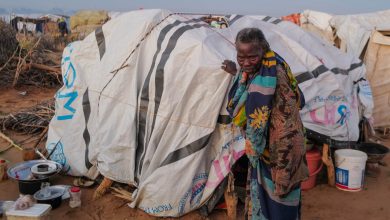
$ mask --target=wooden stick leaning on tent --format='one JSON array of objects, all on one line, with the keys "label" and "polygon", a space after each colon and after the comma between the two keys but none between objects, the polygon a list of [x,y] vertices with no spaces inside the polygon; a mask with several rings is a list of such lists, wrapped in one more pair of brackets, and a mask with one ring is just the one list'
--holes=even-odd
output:
[{"label": "wooden stick leaning on tent", "polygon": [[335,186],[335,176],[334,165],[332,159],[330,155],[330,149],[328,144],[324,144],[323,146],[323,150],[322,159],[323,163],[327,166],[328,182],[328,185],[331,186]]},{"label": "wooden stick leaning on tent", "polygon": [[102,197],[108,190],[112,185],[114,181],[106,177],[105,176],[102,182],[101,182],[99,186],[95,191],[93,197],[94,200],[96,200]]},{"label": "wooden stick leaning on tent", "polygon": [[237,207],[238,199],[236,194],[234,191],[234,177],[233,173],[229,173],[227,179],[228,177],[228,183],[224,193],[224,196],[227,207],[227,214],[228,220],[235,220],[237,217]]}]

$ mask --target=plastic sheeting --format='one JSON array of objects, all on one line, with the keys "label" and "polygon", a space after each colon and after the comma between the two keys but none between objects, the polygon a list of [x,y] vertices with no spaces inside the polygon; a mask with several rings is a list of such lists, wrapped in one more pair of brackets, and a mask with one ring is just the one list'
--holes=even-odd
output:
[{"label": "plastic sheeting", "polygon": [[390,28],[379,31],[373,31],[370,38],[364,58],[364,62],[366,63],[367,67],[367,77],[371,85],[374,99],[375,106],[373,115],[374,119],[374,126],[379,127],[389,127],[390,125],[390,64],[389,60],[390,56]]},{"label": "plastic sheeting", "polygon": [[306,127],[339,140],[358,140],[359,110],[368,115],[372,107],[369,101],[362,102],[357,91],[358,80],[365,77],[365,66],[357,59],[313,37],[295,25],[272,17],[229,15],[230,23],[228,29],[213,29],[202,21],[199,16],[178,15],[164,10],[143,10],[126,13],[108,22],[82,41],[70,44],[63,52],[62,69],[64,85],[56,94],[56,113],[50,124],[47,145],[48,152],[53,151],[52,159],[63,164],[67,172],[72,175],[96,176],[95,170],[115,181],[138,185],[131,207],[137,207],[154,216],[180,216],[198,208],[205,203],[239,157],[244,154],[244,142],[238,130],[230,124],[225,110],[227,93],[231,77],[219,68],[223,59],[235,59],[234,37],[244,27],[257,27],[262,29],[272,48],[289,62],[308,103],[300,114]]},{"label": "plastic sheeting", "polygon": [[309,10],[305,10],[301,15],[300,19],[301,23],[301,26],[303,29],[315,34],[318,37],[324,40],[332,45],[334,45],[334,36],[332,28],[330,25],[330,21],[333,15],[322,12],[315,11]]},{"label": "plastic sheeting", "polygon": [[340,47],[341,49],[358,57],[360,57],[364,49],[367,44],[370,37],[372,31],[377,27],[381,27],[385,26],[389,27],[390,15],[390,10],[385,10],[387,11],[382,11],[373,13],[350,15],[342,15],[334,16],[330,21],[331,25],[337,30],[337,36],[341,39],[341,43]]}]

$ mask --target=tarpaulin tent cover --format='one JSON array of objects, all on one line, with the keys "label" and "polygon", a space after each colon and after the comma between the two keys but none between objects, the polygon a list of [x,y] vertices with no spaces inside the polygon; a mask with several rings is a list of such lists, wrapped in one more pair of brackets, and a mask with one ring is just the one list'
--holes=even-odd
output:
[{"label": "tarpaulin tent cover", "polygon": [[334,45],[334,36],[332,28],[329,23],[333,15],[322,12],[315,11],[311,10],[305,10],[302,14],[301,12],[300,21],[300,25],[303,29],[313,33],[322,39],[328,42],[333,45]]},{"label": "tarpaulin tent cover", "polygon": [[374,125],[377,127],[390,127],[390,61],[390,28],[387,29],[375,30],[371,33],[370,37],[364,57],[364,61],[367,67],[367,77],[369,81],[371,86],[374,99],[375,108],[373,113],[374,121]]},{"label": "tarpaulin tent cover", "polygon": [[208,200],[218,185],[230,170],[233,163],[244,154],[244,142],[238,130],[230,124],[225,110],[227,93],[232,77],[220,69],[223,59],[235,59],[234,36],[244,27],[257,27],[263,30],[273,49],[289,63],[305,95],[307,103],[301,113],[305,127],[338,140],[358,140],[359,109],[363,114],[371,114],[372,104],[369,99],[361,99],[357,91],[358,86],[368,87],[360,79],[365,77],[365,67],[360,61],[313,37],[295,25],[269,16],[251,16],[229,15],[230,25],[225,29],[212,29],[197,16],[182,15],[163,10],[140,10],[123,14],[111,20],[82,41],[72,43],[63,51],[62,68],[64,85],[56,94],[56,113],[50,124],[47,145],[48,152],[53,151],[52,159],[62,163],[69,174],[93,176],[98,172],[115,181],[134,184],[138,187],[133,196],[132,207],[138,207],[155,216],[180,216],[198,208]]},{"label": "tarpaulin tent cover", "polygon": [[340,49],[347,52],[359,57],[362,53],[369,40],[372,31],[377,27],[381,27],[385,26],[389,27],[390,15],[390,10],[385,10],[387,11],[382,11],[371,13],[351,15],[341,15],[333,16],[330,22],[331,26],[337,30],[337,35],[341,41]]}]

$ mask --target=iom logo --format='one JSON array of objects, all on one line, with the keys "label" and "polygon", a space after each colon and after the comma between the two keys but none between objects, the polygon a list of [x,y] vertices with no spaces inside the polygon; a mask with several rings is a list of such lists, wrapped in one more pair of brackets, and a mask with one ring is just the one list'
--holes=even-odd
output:
[{"label": "iom logo", "polygon": [[[75,68],[71,60],[70,55],[73,51],[71,47],[69,55],[65,56],[62,60],[61,66],[62,64],[63,70],[65,70],[64,74],[63,72],[63,78],[64,86],[56,95],[57,100],[65,99],[65,104],[62,106],[58,106],[64,108],[63,114],[61,115],[57,115],[57,120],[68,120],[72,119],[76,111],[76,109],[72,107],[72,103],[75,101],[78,96],[77,90],[76,92],[73,87],[77,76],[77,73]],[[71,45],[67,46],[70,47]]]},{"label": "iom logo", "polygon": [[49,159],[50,159],[62,165],[63,167],[63,171],[66,173],[70,172],[71,169],[64,152],[64,146],[61,141],[59,141],[57,142],[49,143],[46,148],[47,148],[47,150],[51,155]]}]

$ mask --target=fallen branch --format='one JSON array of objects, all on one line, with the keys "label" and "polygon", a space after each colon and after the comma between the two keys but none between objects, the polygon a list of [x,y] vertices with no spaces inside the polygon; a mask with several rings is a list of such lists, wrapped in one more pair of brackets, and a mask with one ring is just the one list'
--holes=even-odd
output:
[{"label": "fallen branch", "polygon": [[29,65],[31,69],[32,68],[46,71],[57,74],[61,74],[61,69],[56,67],[53,67],[42,64],[30,63],[32,64],[26,64]]},{"label": "fallen branch", "polygon": [[105,176],[103,180],[95,191],[93,196],[93,200],[96,200],[102,197],[108,190],[112,185],[114,181],[106,177]]},{"label": "fallen branch", "polygon": [[45,137],[46,137],[48,130],[48,125],[41,134],[38,140],[34,145],[33,147],[35,150],[40,143],[41,143],[44,138]]},{"label": "fallen branch", "polygon": [[0,137],[2,138],[9,143],[14,147],[22,151],[23,151],[23,148],[22,148],[14,143],[15,142],[0,131]]},{"label": "fallen branch", "polygon": [[132,193],[122,188],[112,187],[110,188],[115,192],[112,192],[113,195],[117,197],[121,198],[125,200],[129,200],[127,201],[131,202],[133,201],[132,194]]},{"label": "fallen branch", "polygon": [[0,68],[0,72],[5,68],[14,57],[19,48],[17,47],[10,58],[9,58],[5,64]]},{"label": "fallen branch", "polygon": [[26,61],[27,57],[30,57],[36,47],[38,46],[41,39],[40,37],[31,49],[29,49],[29,50],[25,56],[24,56],[22,60],[20,55],[21,53],[20,51],[19,54],[19,60],[17,66],[13,83],[13,87],[16,86],[17,80],[18,82],[19,75],[25,71],[26,69],[25,70]]}]

